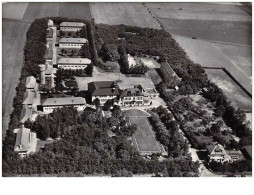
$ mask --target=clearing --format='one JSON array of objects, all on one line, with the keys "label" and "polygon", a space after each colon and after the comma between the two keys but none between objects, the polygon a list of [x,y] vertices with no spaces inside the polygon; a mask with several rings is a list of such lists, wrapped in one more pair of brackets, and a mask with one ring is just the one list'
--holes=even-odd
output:
[{"label": "clearing", "polygon": [[150,15],[148,11],[142,3],[99,3],[95,2],[97,3],[90,3],[90,5],[92,16],[97,24],[101,23],[113,25],[123,24],[132,26],[147,27],[158,29],[161,29],[159,23]]},{"label": "clearing", "polygon": [[137,125],[137,129],[133,136],[133,139],[134,145],[140,153],[142,155],[149,155],[153,153],[160,153],[161,151],[160,147],[155,138],[155,136],[152,130],[152,128],[148,121],[146,117],[130,116],[130,120],[131,124],[133,124]]}]

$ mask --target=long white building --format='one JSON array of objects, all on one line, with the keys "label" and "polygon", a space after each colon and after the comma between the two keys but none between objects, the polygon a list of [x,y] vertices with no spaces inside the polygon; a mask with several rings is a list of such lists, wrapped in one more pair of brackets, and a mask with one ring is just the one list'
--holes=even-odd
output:
[{"label": "long white building", "polygon": [[80,31],[85,25],[84,23],[80,22],[62,22],[60,25],[60,30],[65,31],[74,31],[72,32]]},{"label": "long white building", "polygon": [[84,69],[88,66],[87,65],[91,64],[91,60],[87,58],[62,58],[60,59],[59,59],[57,67],[59,68],[66,69]]},{"label": "long white building", "polygon": [[59,47],[62,48],[75,48],[80,49],[83,45],[88,43],[88,40],[84,38],[61,38],[59,41]]},{"label": "long white building", "polygon": [[78,111],[83,111],[86,107],[86,100],[84,98],[80,97],[64,97],[62,98],[47,98],[42,105],[42,111],[47,114],[51,113],[55,110],[54,109],[65,107],[72,107],[77,108]]}]

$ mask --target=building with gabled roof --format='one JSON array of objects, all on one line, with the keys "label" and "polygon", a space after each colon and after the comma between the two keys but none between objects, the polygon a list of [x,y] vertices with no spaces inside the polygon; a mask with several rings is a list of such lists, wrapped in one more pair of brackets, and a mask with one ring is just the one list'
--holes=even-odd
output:
[{"label": "building with gabled roof", "polygon": [[42,110],[43,112],[48,114],[53,112],[54,110],[55,109],[65,107],[72,107],[77,108],[78,111],[83,111],[86,107],[86,100],[84,98],[80,97],[64,97],[60,98],[47,98],[42,104]]},{"label": "building with gabled roof", "polygon": [[24,93],[23,102],[22,104],[28,107],[29,108],[34,108],[32,109],[37,110],[37,106],[40,105],[40,93],[36,92],[27,91]]},{"label": "building with gabled roof", "polygon": [[84,69],[88,66],[87,65],[91,64],[91,60],[87,58],[60,58],[57,64],[58,69],[59,68],[66,69]]},{"label": "building with gabled roof", "polygon": [[250,160],[252,160],[252,145],[247,145],[249,146],[245,146],[241,149],[243,156],[244,154],[245,159]]},{"label": "building with gabled roof", "polygon": [[162,78],[166,83],[170,85],[175,86],[181,81],[181,78],[177,77],[179,76],[177,75],[169,64],[170,63],[164,62],[162,62],[161,65],[160,70],[162,74],[163,78]]},{"label": "building with gabled roof", "polygon": [[98,98],[99,99],[101,104],[103,105],[107,100],[113,99],[117,97],[119,88],[115,83],[114,81],[95,81],[97,82],[92,82],[88,83],[88,91],[92,102],[96,99]]},{"label": "building with gabled roof", "polygon": [[88,40],[84,38],[61,38],[59,41],[59,47],[62,48],[76,48],[80,49],[83,45],[88,43]]},{"label": "building with gabled roof", "polygon": [[26,79],[26,91],[34,91],[38,90],[38,83],[37,85],[35,77],[31,76],[28,76]]},{"label": "building with gabled roof", "polygon": [[229,162],[231,158],[230,157],[227,153],[223,146],[220,144],[219,144],[215,143],[217,144],[207,145],[208,160],[210,161],[225,162]]},{"label": "building with gabled roof", "polygon": [[13,131],[16,135],[16,139],[14,149],[14,151],[18,153],[20,157],[24,157],[28,155],[32,152],[35,152],[36,150],[36,142],[37,144],[36,138],[36,134],[31,132],[30,129],[26,128],[22,125],[22,127],[17,129],[13,129],[15,130]]},{"label": "building with gabled roof", "polygon": [[80,31],[83,27],[87,26],[83,23],[81,22],[63,22],[61,23],[60,24],[60,30],[65,31],[74,31],[72,32]]}]

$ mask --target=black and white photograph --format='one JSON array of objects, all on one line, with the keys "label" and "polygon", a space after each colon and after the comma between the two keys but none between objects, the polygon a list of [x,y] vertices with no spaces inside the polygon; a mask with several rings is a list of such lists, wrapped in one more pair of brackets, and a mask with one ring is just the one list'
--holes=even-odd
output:
[{"label": "black and white photograph", "polygon": [[[229,177],[239,182],[252,179],[252,2],[209,1],[199,2],[88,2],[44,1],[40,2],[2,1],[2,69],[2,168],[1,180],[16,179],[20,180],[44,178],[46,180],[63,178],[96,179],[101,179],[110,183],[129,177],[128,181],[144,181],[149,178],[149,182],[168,181],[169,189],[171,181],[177,179],[178,183],[199,177],[198,181],[209,180],[208,189],[216,188],[211,179],[222,181]],[[29,185],[24,180],[27,190]]]}]

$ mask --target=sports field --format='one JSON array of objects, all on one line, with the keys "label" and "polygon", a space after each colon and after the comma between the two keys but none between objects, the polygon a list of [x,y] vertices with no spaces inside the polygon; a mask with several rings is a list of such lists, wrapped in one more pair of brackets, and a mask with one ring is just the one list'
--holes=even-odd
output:
[{"label": "sports field", "polygon": [[131,124],[136,124],[137,126],[137,131],[134,133],[133,138],[134,145],[140,153],[142,155],[149,155],[153,153],[161,153],[161,149],[160,149],[159,145],[156,140],[151,126],[148,121],[146,117],[140,117],[134,116],[136,117],[130,117],[130,120]]}]

